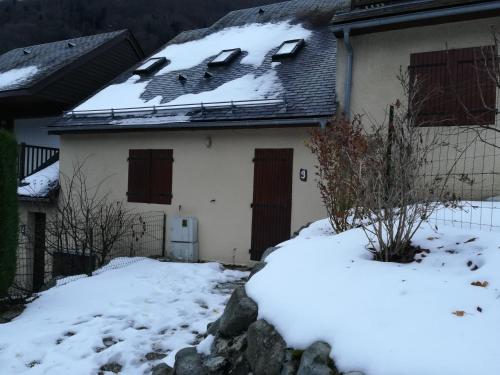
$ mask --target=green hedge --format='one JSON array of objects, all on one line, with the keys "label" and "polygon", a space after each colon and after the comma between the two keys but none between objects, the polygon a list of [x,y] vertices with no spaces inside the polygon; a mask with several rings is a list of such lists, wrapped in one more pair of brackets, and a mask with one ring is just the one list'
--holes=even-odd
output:
[{"label": "green hedge", "polygon": [[16,270],[16,256],[18,237],[17,185],[17,144],[14,136],[11,132],[0,129],[0,296],[5,295],[14,278]]}]

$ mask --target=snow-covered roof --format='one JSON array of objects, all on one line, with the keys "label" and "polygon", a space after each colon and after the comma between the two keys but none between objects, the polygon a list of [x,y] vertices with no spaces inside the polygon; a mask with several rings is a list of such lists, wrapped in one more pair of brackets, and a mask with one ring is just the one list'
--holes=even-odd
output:
[{"label": "snow-covered roof", "polygon": [[59,160],[43,169],[25,178],[21,183],[17,190],[18,196],[34,198],[46,198],[52,190],[58,186],[59,182]]},{"label": "snow-covered roof", "polygon": [[[55,126],[54,132],[68,131],[87,126],[110,126],[120,124],[141,126],[141,119],[148,119],[143,126],[174,123],[181,117],[186,127],[195,122],[280,118],[330,117],[335,111],[335,71],[336,41],[326,24],[313,26],[307,16],[314,17],[319,13],[329,14],[345,5],[346,1],[306,0],[293,0],[286,2],[231,12],[209,28],[183,32],[152,56],[166,58],[166,64],[150,74],[134,74],[134,68],[124,74],[110,85],[77,107]],[[303,38],[305,45],[295,56],[274,63],[272,57],[284,41]],[[230,63],[214,66],[208,65],[221,51],[240,48],[241,52]],[[256,100],[261,105],[257,110]]]},{"label": "snow-covered roof", "polygon": [[0,56],[0,92],[5,91],[25,89],[37,83],[86,54],[123,33],[127,33],[126,29],[120,31],[112,32],[36,45],[14,49],[5,53]]}]

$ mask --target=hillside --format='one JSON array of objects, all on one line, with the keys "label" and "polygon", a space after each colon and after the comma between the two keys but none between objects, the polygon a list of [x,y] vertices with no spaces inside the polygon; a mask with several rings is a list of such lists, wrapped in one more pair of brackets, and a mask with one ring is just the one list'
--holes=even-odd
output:
[{"label": "hillside", "polygon": [[146,53],[152,52],[183,30],[207,27],[231,10],[244,8],[278,2],[278,0],[167,0],[51,0],[2,0],[0,4],[0,53],[18,47],[127,28],[132,31],[143,47]]}]

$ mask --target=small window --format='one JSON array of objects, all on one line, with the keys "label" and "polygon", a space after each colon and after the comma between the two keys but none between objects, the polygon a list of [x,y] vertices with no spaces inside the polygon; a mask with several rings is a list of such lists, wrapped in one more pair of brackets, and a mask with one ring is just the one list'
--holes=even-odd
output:
[{"label": "small window", "polygon": [[149,150],[129,150],[128,187],[127,196],[128,202],[148,203],[171,204],[172,198],[172,179],[173,157],[173,150],[169,149],[161,150]]},{"label": "small window", "polygon": [[276,53],[273,55],[272,59],[275,60],[282,58],[293,56],[298,52],[298,50],[302,48],[305,43],[303,39],[294,39],[296,40],[291,40],[283,42]]},{"label": "small window", "polygon": [[226,65],[230,63],[232,61],[241,53],[241,49],[239,48],[235,48],[237,49],[230,49],[221,51],[221,52],[208,63],[209,66]]},{"label": "small window", "polygon": [[137,68],[134,71],[135,74],[148,74],[156,70],[157,70],[164,65],[167,61],[168,60],[164,57],[152,57],[154,58],[149,58],[147,61],[142,64]]}]

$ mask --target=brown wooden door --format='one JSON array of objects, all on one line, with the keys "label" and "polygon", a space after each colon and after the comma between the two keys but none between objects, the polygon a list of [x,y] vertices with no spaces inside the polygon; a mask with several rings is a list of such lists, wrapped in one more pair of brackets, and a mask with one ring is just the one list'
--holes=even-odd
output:
[{"label": "brown wooden door", "polygon": [[45,241],[46,219],[46,213],[35,213],[34,236],[34,244],[33,271],[33,290],[38,291],[42,287],[44,283],[45,273]]},{"label": "brown wooden door", "polygon": [[254,184],[252,210],[251,260],[259,260],[266,249],[290,238],[291,224],[292,184],[293,158],[293,149],[255,149],[254,168]]}]

